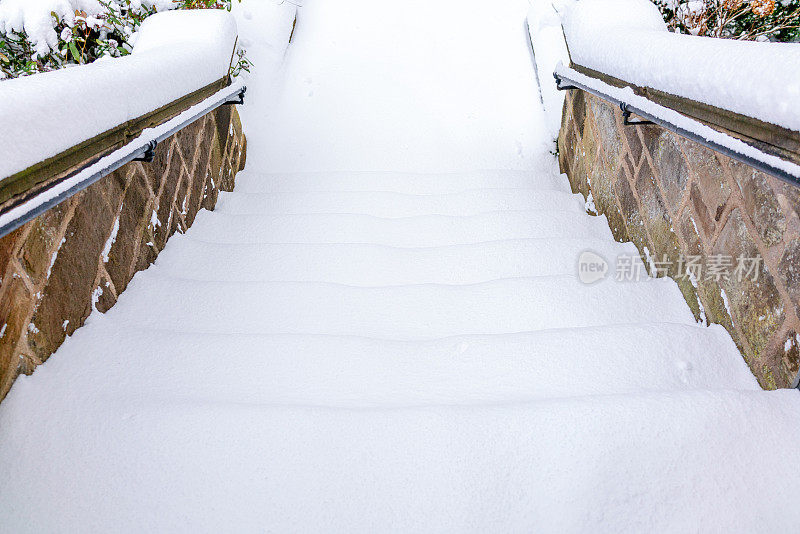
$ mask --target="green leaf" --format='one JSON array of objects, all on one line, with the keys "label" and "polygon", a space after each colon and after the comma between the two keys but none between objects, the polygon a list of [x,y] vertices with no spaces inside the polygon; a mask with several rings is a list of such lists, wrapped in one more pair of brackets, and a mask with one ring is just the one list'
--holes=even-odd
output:
[{"label": "green leaf", "polygon": [[74,42],[70,42],[69,47],[74,59],[78,62],[81,63],[81,58],[80,53],[77,48],[77,47]]}]

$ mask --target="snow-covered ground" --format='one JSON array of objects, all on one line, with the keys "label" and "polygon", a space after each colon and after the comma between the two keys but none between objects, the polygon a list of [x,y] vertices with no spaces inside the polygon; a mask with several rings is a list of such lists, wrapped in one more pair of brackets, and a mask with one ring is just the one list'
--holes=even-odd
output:
[{"label": "snow-covered ground", "polygon": [[[245,115],[249,144],[248,169],[237,178],[237,192],[222,195],[216,212],[202,212],[187,234],[173,238],[154,266],[138,275],[107,315],[94,314],[33,377],[20,377],[0,409],[0,532],[85,531],[563,532],[787,530],[798,525],[800,394],[794,391],[761,392],[724,329],[698,326],[671,280],[583,285],[575,277],[576,259],[587,248],[607,256],[634,252],[633,246],[614,243],[604,218],[587,216],[557,171],[525,38],[526,2],[307,0],[277,84],[255,72]],[[258,39],[257,10],[236,14],[252,22],[254,52],[277,62],[283,56]]]}]

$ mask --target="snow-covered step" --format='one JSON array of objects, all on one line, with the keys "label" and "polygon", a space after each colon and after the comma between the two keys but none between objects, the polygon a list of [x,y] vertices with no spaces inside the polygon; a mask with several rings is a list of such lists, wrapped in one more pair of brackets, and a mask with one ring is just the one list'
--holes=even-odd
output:
[{"label": "snow-covered step", "polygon": [[505,210],[553,210],[578,212],[584,210],[584,201],[580,196],[560,191],[521,191],[517,189],[484,189],[445,194],[425,195],[413,195],[391,192],[354,191],[338,192],[260,193],[241,194],[237,192],[221,194],[216,208],[217,212],[236,214],[298,214],[321,213],[350,213],[370,215],[381,217],[404,217],[422,215],[473,215],[485,212]]},{"label": "snow-covered step", "polygon": [[800,519],[796,498],[800,491],[800,457],[792,453],[800,439],[798,391],[693,391],[615,395],[474,406],[446,405],[405,408],[332,408],[324,406],[285,406],[215,401],[203,395],[189,399],[171,398],[169,388],[157,396],[90,395],[73,389],[69,397],[50,397],[41,380],[36,384],[37,400],[21,411],[13,395],[0,413],[0,447],[4,452],[2,490],[4,525],[29,530],[99,531],[122,530],[185,531],[188,523],[210,531],[242,530],[371,532],[387,528],[411,532],[527,532],[720,531],[751,532],[792,530]]},{"label": "snow-covered step", "polygon": [[575,238],[579,237],[612,238],[605,220],[586,216],[577,218],[574,212],[554,211],[497,211],[462,217],[434,215],[399,218],[382,218],[365,215],[349,214],[263,215],[227,215],[223,213],[200,212],[189,235],[204,242],[238,244],[293,243],[362,243],[409,247],[424,247],[473,243],[496,240],[532,238]]},{"label": "snow-covered step", "polygon": [[[47,388],[67,392],[79,377],[82,364],[101,372],[92,361],[102,359],[106,366],[96,381],[97,394],[117,398],[165,398],[184,401],[199,398],[226,403],[344,407],[395,407],[448,404],[506,403],[579,396],[694,389],[759,389],[745,362],[727,358],[733,342],[722,328],[671,324],[649,325],[628,325],[488,336],[476,335],[409,342],[342,336],[185,334],[111,329],[112,323],[101,321],[92,333],[80,329],[60,353]],[[94,344],[114,347],[114,351],[101,356],[88,349]],[[137,361],[137,373],[129,373],[127,361]]]},{"label": "snow-covered step", "polygon": [[633,245],[594,238],[555,239],[551,238],[507,240],[448,246],[412,248],[365,244],[231,244],[202,242],[177,234],[159,258],[154,273],[164,276],[201,281],[295,281],[328,282],[359,286],[403,285],[424,283],[445,284],[472,284],[497,279],[575,274],[581,251],[591,250],[604,256],[612,266],[617,255],[637,257],[638,253]]},{"label": "snow-covered step", "polygon": [[371,191],[395,192],[407,194],[437,194],[461,192],[478,189],[509,189],[570,191],[561,177],[550,172],[490,170],[485,171],[426,174],[391,172],[349,172],[261,174],[245,171],[237,175],[236,192],[241,193],[312,192]]},{"label": "snow-covered step", "polygon": [[191,332],[256,334],[299,333],[366,336],[394,339],[420,339],[465,334],[496,334],[560,328],[636,323],[669,323],[696,324],[673,281],[663,279],[627,284],[608,281],[592,286],[582,285],[574,276],[504,279],[472,285],[454,286],[432,284],[380,287],[357,287],[326,283],[299,282],[249,283],[236,282],[199,284],[193,281],[158,278],[146,272],[134,279],[131,295],[123,294],[119,305],[107,313],[117,321],[118,328],[134,326],[162,330]]}]

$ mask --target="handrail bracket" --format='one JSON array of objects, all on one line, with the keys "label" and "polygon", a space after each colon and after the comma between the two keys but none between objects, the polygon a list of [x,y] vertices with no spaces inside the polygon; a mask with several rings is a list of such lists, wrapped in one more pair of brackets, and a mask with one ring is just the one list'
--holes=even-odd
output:
[{"label": "handrail bracket", "polygon": [[623,102],[620,103],[620,108],[622,112],[623,124],[627,126],[646,125],[652,125],[656,123],[648,120],[631,120],[630,118],[632,113],[627,104]]},{"label": "handrail bracket", "polygon": [[137,161],[141,162],[152,163],[155,157],[155,150],[158,145],[158,141],[153,140],[149,142],[141,156],[133,159],[133,161]]}]

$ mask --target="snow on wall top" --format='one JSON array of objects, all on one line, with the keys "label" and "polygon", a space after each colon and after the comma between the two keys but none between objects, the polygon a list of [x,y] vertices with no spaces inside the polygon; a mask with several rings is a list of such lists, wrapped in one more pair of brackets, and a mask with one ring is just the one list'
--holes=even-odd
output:
[{"label": "snow on wall top", "polygon": [[572,61],[576,64],[596,70],[639,86],[645,86],[735,112],[800,132],[800,43],[767,43],[699,37],[668,32],[658,9],[648,0],[580,0],[569,7],[564,16],[563,25]]},{"label": "snow on wall top", "polygon": [[14,174],[132,119],[142,116],[227,75],[237,35],[236,23],[231,13],[214,10],[187,10],[158,13],[148,18],[142,25],[132,54],[121,58],[103,59],[90,64],[3,81],[0,86],[0,179]]},{"label": "snow on wall top", "polygon": [[18,33],[26,32],[38,55],[45,55],[57,46],[57,35],[53,27],[52,13],[60,19],[74,25],[76,11],[83,11],[90,15],[96,15],[102,12],[103,7],[98,0],[0,0],[0,33],[12,31]]},{"label": "snow on wall top", "polygon": [[[74,24],[76,11],[83,11],[89,16],[95,16],[105,12],[105,8],[99,0],[0,0],[0,33],[12,31],[19,34],[24,31],[31,42],[37,55],[44,56],[57,46],[58,41],[53,22],[53,13],[57,16],[59,20],[66,21],[70,26]],[[132,0],[132,4],[155,6],[159,10],[172,9],[177,5],[171,0]]]}]

